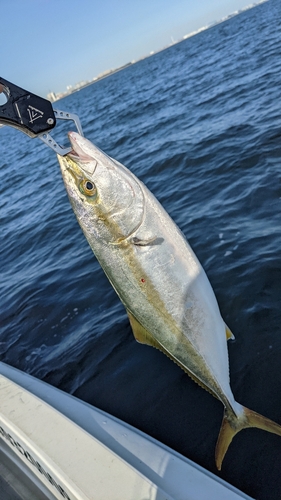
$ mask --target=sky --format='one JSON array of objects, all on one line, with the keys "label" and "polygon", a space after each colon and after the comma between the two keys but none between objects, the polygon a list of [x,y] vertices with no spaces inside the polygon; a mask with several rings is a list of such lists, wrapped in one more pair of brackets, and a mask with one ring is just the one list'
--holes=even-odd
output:
[{"label": "sky", "polygon": [[168,46],[172,40],[178,41],[185,35],[250,4],[254,0],[0,0],[1,28],[0,67],[0,76],[13,83],[43,97],[51,91],[57,93],[66,90],[67,85],[73,85],[83,80],[90,80],[107,70],[116,68]]}]

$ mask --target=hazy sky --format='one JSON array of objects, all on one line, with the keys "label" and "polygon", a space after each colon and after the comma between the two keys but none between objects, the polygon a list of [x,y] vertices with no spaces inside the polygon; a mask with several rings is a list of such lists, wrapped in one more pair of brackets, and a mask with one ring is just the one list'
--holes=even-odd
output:
[{"label": "hazy sky", "polygon": [[59,92],[65,90],[68,84],[74,84],[82,80],[91,79],[107,69],[112,69],[171,44],[171,38],[178,40],[187,34],[209,23],[250,4],[252,0],[0,0],[1,25],[0,76],[32,92],[45,96],[49,91]]}]

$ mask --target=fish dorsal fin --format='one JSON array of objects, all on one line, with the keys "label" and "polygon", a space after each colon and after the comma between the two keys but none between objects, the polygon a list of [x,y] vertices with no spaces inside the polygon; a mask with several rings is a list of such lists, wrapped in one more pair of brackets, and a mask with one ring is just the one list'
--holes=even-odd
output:
[{"label": "fish dorsal fin", "polygon": [[235,338],[235,337],[227,325],[225,325],[226,333],[226,339],[229,340],[234,340]]},{"label": "fish dorsal fin", "polygon": [[127,309],[127,312],[134,336],[137,341],[143,344],[146,344],[156,348],[161,351],[167,356],[176,364],[186,373],[191,377],[193,381],[197,383],[200,387],[204,388],[207,392],[211,393],[214,397],[218,398],[218,396],[208,387],[191,372],[177,359],[166,349],[155,339],[151,333],[147,331],[131,313]]}]

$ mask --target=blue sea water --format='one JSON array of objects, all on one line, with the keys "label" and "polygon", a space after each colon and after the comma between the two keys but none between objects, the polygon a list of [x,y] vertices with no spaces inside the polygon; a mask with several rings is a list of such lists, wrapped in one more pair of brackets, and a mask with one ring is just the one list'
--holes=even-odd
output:
[{"label": "blue sea water", "polygon": [[[183,231],[206,271],[216,294],[224,318],[237,339],[229,343],[230,375],[233,392],[239,402],[281,423],[281,256],[281,187],[280,183],[281,151],[281,6],[279,0],[270,0],[229,20],[120,71],[58,102],[55,107],[79,114],[86,137],[133,171],[150,188]],[[223,413],[222,405],[198,386],[163,354],[134,340],[125,311],[92,253],[77,223],[66,194],[55,154],[38,140],[32,140],[18,131],[5,127],[0,130],[0,219],[1,223],[0,258],[0,352],[1,360],[52,384],[117,416],[146,432],[228,481],[255,498],[262,500],[281,498],[281,438],[255,429],[242,431],[233,441],[226,456],[221,473],[217,473],[214,462],[214,451]],[[61,131],[67,143],[65,124]]]}]

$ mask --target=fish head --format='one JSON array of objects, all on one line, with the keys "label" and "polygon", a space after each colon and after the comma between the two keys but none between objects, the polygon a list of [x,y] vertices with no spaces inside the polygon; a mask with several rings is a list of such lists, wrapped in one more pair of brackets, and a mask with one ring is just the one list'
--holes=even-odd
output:
[{"label": "fish head", "polygon": [[64,183],[72,206],[76,216],[89,242],[95,238],[110,243],[118,243],[126,240],[142,223],[144,208],[144,200],[141,182],[126,168],[108,156],[88,140],[77,133],[70,131],[69,136],[72,147],[72,151],[64,157],[58,156]]}]

